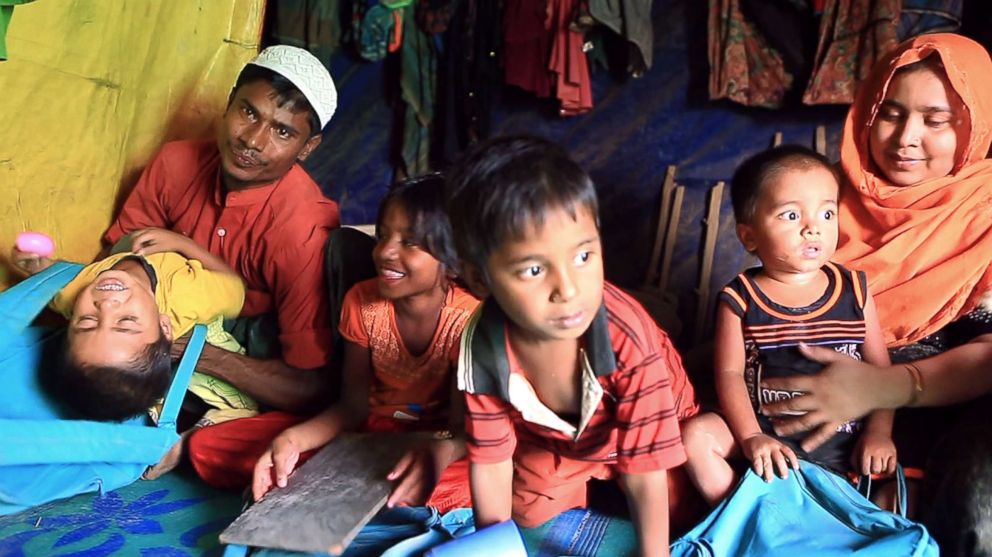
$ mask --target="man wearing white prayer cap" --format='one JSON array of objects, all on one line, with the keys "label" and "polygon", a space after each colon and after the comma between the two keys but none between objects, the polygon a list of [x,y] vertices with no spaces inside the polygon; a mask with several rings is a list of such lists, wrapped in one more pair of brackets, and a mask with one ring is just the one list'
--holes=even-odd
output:
[{"label": "man wearing white prayer cap", "polygon": [[[333,338],[325,274],[325,249],[330,231],[340,226],[338,204],[324,197],[317,185],[299,164],[310,156],[321,142],[321,131],[335,112],[337,96],[333,80],[322,63],[306,50],[280,44],[266,49],[244,67],[234,86],[214,140],[185,140],[166,143],[149,163],[103,239],[107,246],[123,241],[124,248],[149,253],[170,249],[170,231],[187,236],[224,260],[243,277],[247,293],[241,317],[273,315],[277,331],[269,336],[276,349],[266,354],[252,353],[252,338],[247,356],[205,346],[197,370],[223,379],[268,407],[300,415],[327,404],[332,383],[327,372]],[[206,459],[214,464],[210,435],[205,435],[201,444],[195,435],[189,445],[197,470],[196,445],[205,445]],[[174,466],[182,451],[178,445],[166,460],[150,472],[153,477]],[[130,244],[129,234],[150,228],[163,230],[141,237],[142,246]],[[238,426],[243,441],[251,442],[253,425]],[[224,450],[238,451],[237,443],[224,438]],[[197,433],[206,434],[215,428],[205,427]],[[210,482],[210,470],[200,473]],[[261,428],[277,428],[267,421]]]}]

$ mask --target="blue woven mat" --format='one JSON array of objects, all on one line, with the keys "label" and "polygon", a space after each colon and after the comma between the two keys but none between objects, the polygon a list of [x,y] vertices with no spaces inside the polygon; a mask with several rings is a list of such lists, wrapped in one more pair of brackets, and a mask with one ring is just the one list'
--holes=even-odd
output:
[{"label": "blue woven mat", "polygon": [[87,494],[43,505],[21,513],[0,517],[0,557],[33,556],[91,557],[116,556],[176,557],[222,554],[217,535],[240,513],[241,501],[238,495],[209,488],[188,471],[179,471],[154,481],[140,481],[102,496]]},{"label": "blue woven mat", "polygon": [[[181,470],[154,481],[141,481],[101,496],[86,493],[67,500],[49,503],[15,515],[0,516],[0,557],[62,557],[145,556],[149,557],[220,556],[223,551],[217,536],[240,512],[242,501],[237,494],[215,490],[205,485],[189,470]],[[631,522],[591,511],[577,509],[562,514],[540,527],[521,530],[529,555],[540,557],[575,556],[589,557],[600,556],[620,557],[635,554],[636,538]]]}]

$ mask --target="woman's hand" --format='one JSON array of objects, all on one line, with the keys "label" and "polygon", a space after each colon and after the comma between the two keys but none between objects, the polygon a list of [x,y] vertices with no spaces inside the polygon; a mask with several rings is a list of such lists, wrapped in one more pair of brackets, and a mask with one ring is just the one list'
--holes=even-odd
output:
[{"label": "woman's hand", "polygon": [[804,392],[799,396],[762,405],[762,413],[773,418],[775,430],[779,435],[790,435],[801,432],[815,430],[802,443],[804,450],[811,450],[830,438],[836,431],[839,424],[862,417],[878,408],[885,407],[888,391],[904,387],[902,383],[892,383],[888,374],[880,373],[880,369],[828,348],[800,344],[799,350],[807,358],[827,365],[824,369],[816,375],[796,376],[784,378],[769,378],[762,381],[762,385],[768,389]]},{"label": "woman's hand", "polygon": [[742,440],[740,444],[743,455],[751,462],[754,472],[768,482],[772,480],[776,470],[782,479],[786,479],[790,468],[798,470],[799,465],[797,457],[791,448],[770,436],[762,433],[758,433]]}]

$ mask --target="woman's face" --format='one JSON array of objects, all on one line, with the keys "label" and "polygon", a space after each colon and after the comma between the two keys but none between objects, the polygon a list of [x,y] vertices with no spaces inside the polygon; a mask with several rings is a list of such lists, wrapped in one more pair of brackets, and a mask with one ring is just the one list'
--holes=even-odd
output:
[{"label": "woman's face", "polygon": [[892,80],[870,131],[869,140],[871,157],[877,167],[888,180],[899,186],[911,186],[923,181],[948,175],[954,167],[958,138],[966,116],[963,103],[950,86],[945,76],[927,67],[898,74]]}]

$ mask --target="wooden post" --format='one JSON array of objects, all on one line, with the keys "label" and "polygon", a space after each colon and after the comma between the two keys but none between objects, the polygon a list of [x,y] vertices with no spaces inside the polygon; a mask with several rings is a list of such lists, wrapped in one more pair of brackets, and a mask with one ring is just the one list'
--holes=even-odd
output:
[{"label": "wooden post", "polygon": [[658,288],[662,292],[666,291],[668,284],[672,259],[684,197],[685,190],[684,186],[677,186],[674,193],[668,227],[666,231],[661,271],[659,275]]},{"label": "wooden post", "polygon": [[818,125],[815,130],[814,147],[815,151],[822,155],[826,156],[826,146],[825,127],[822,125]]},{"label": "wooden post", "polygon": [[657,226],[650,259],[643,282],[643,287],[649,287],[657,277],[659,273],[658,266],[666,236],[671,228],[669,220],[677,169],[676,165],[668,165],[661,192],[661,198]]},{"label": "wooden post", "polygon": [[698,300],[695,327],[694,343],[698,346],[702,342],[705,331],[708,316],[710,289],[713,261],[719,228],[720,211],[725,183],[721,180],[710,191],[706,216],[704,222],[705,227],[704,232],[700,277],[697,290]]}]

